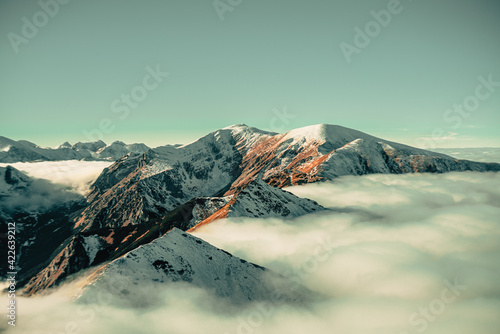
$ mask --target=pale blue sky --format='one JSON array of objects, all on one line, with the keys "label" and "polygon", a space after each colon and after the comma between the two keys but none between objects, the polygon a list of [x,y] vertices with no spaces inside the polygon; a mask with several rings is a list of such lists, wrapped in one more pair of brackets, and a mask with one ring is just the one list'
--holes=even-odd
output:
[{"label": "pale blue sky", "polygon": [[[101,119],[108,119],[113,130],[103,134],[103,141],[143,142],[150,145],[188,142],[208,132],[236,123],[244,123],[261,128],[285,130],[318,123],[338,124],[411,145],[422,146],[422,137],[435,137],[434,144],[441,147],[472,146],[500,146],[500,86],[490,93],[468,117],[452,112],[443,117],[447,109],[473,95],[480,82],[477,77],[492,75],[493,81],[500,82],[500,4],[497,0],[467,1],[462,0],[420,1],[403,0],[387,26],[382,28],[348,63],[339,45],[344,42],[355,46],[355,26],[362,28],[374,18],[370,12],[384,10],[391,1],[273,0],[242,0],[241,4],[224,13],[222,22],[211,1],[174,0],[131,0],[87,1],[75,0],[60,6],[59,11],[44,24],[40,5],[35,1],[0,0],[0,92],[0,134],[15,139],[27,139],[46,146],[88,140],[83,132],[98,128]],[[114,113],[110,104],[143,82],[148,67],[157,67],[170,74],[123,118],[124,112]],[[23,17],[33,24],[33,14],[41,22],[37,33],[18,46],[17,54],[10,40],[12,33],[23,38]],[[278,122],[273,109],[283,110],[283,106],[292,117],[286,123]]]}]

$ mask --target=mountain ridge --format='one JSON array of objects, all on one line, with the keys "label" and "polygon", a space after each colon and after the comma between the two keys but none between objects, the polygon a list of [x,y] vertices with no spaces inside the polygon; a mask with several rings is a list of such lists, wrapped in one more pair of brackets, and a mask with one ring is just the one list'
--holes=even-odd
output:
[{"label": "mountain ridge", "polygon": [[281,134],[264,131],[241,124],[237,124],[210,133],[187,145],[165,145],[139,153],[127,153],[104,170],[94,183],[88,196],[86,207],[72,216],[74,234],[83,233],[97,249],[86,248],[80,237],[66,242],[69,248],[61,250],[39,274],[34,276],[28,285],[29,294],[34,294],[57,285],[68,276],[92,265],[123,256],[124,252],[154,240],[174,228],[191,230],[219,219],[229,217],[280,217],[291,218],[325,209],[314,202],[299,198],[281,188],[314,182],[331,181],[342,175],[421,173],[441,173],[453,171],[500,171],[500,164],[455,159],[446,155],[416,148],[375,137],[365,133],[340,126],[321,124],[297,129]]}]

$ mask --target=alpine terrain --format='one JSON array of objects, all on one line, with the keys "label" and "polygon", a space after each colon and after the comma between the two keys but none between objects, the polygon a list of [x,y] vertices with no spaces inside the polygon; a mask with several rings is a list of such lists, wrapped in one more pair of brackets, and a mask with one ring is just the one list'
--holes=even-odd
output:
[{"label": "alpine terrain", "polygon": [[[128,146],[120,142],[107,146],[103,143],[64,145],[48,151],[29,143],[10,141],[2,137],[0,143],[0,161],[10,162],[59,158],[70,159],[117,159],[110,167],[105,168],[93,184],[87,198],[68,198],[34,217],[25,226],[34,226],[35,232],[24,244],[20,255],[43,248],[49,250],[40,254],[36,263],[23,263],[26,274],[24,293],[34,295],[58,285],[70,276],[84,269],[93,268],[83,295],[106,284],[116,276],[125,274],[131,282],[149,282],[156,284],[181,281],[214,291],[217,296],[229,297],[236,302],[265,298],[271,288],[258,285],[262,274],[272,272],[234,257],[187,233],[221,218],[232,217],[281,217],[292,218],[325,210],[322,206],[311,200],[298,197],[286,191],[287,187],[314,182],[332,181],[343,175],[422,173],[442,173],[454,171],[500,171],[500,164],[459,160],[446,155],[412,147],[375,137],[362,132],[335,125],[314,125],[279,134],[265,131],[240,124],[217,130],[187,145],[167,145],[151,149],[139,144]],[[0,174],[0,193],[2,200],[19,192],[26,192],[31,179],[7,166]],[[58,231],[53,239],[41,237],[45,231]],[[302,300],[298,293],[289,300]],[[9,217],[2,216],[4,220],[14,219],[12,211]],[[53,218],[54,207],[59,214]],[[22,220],[17,224],[24,229]]]}]

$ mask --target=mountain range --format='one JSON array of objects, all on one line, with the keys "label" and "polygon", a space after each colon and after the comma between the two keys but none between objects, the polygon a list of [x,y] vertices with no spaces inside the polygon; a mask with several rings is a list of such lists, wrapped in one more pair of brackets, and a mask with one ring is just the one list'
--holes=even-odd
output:
[{"label": "mountain range", "polygon": [[[231,260],[210,245],[186,233],[219,219],[229,217],[284,217],[291,218],[326,210],[316,202],[293,195],[285,188],[313,182],[332,181],[343,175],[422,173],[441,173],[455,171],[500,171],[500,164],[459,160],[446,155],[416,148],[375,137],[362,132],[335,125],[314,125],[279,134],[265,131],[240,124],[215,131],[187,145],[168,145],[150,149],[145,146],[129,146],[113,143],[110,147],[101,142],[91,144],[61,145],[58,149],[48,150],[35,147],[38,155],[28,156],[34,160],[57,158],[55,151],[88,154],[82,159],[111,159],[119,155],[115,162],[103,171],[93,184],[86,198],[75,198],[35,214],[38,218],[55,210],[61,213],[56,220],[38,219],[45,226],[40,235],[53,228],[60,232],[52,241],[35,233],[22,249],[18,260],[25,294],[33,295],[57,286],[72,275],[90,267],[97,268],[88,284],[96,286],[128,268],[131,281],[185,281],[216,291],[219,296],[237,296],[238,301],[263,297],[267,292],[255,287],[260,269],[255,265],[250,265],[243,259]],[[0,175],[0,196],[10,196],[17,191],[12,176],[27,184],[34,182],[8,166]],[[28,155],[18,154],[17,146],[30,147],[23,141],[9,143],[2,136],[0,146],[7,144],[11,146],[0,159],[27,159]],[[15,220],[16,215],[34,216],[20,209],[8,211],[0,206],[0,216],[6,221]],[[26,259],[30,249],[48,249],[38,256],[36,264]],[[211,266],[208,257],[217,260],[217,265]],[[2,181],[9,190],[2,193]],[[243,291],[256,291],[254,296]],[[108,152],[114,146],[115,155]]]},{"label": "mountain range", "polygon": [[113,161],[128,153],[143,153],[151,149],[143,143],[126,144],[120,141],[116,141],[109,145],[100,140],[93,142],[79,142],[73,145],[67,142],[64,143],[55,148],[44,148],[25,140],[16,141],[2,136],[0,136],[0,163],[30,162],[39,161],[83,160],[88,161],[110,160]]}]

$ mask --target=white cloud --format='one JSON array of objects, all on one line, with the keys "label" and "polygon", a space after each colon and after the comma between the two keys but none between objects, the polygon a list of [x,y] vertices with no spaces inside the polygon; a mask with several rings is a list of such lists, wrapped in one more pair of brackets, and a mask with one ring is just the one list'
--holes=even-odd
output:
[{"label": "white cloud", "polygon": [[75,191],[83,195],[85,195],[89,190],[90,186],[104,169],[112,164],[112,162],[100,161],[87,161],[69,160],[67,161],[43,162],[22,162],[6,164],[7,163],[0,163],[0,167],[5,167],[9,165],[17,169],[26,173],[32,177],[48,180],[54,183],[70,187]]}]

